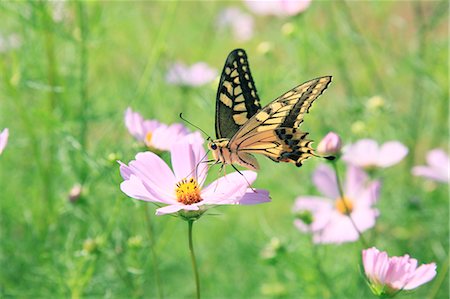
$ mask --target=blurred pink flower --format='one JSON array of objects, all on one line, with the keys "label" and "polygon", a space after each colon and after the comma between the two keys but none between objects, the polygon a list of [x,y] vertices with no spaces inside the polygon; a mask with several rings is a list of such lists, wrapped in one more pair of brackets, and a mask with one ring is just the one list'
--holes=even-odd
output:
[{"label": "blurred pink flower", "polygon": [[127,165],[120,161],[120,171],[124,180],[121,184],[121,190],[130,197],[151,202],[166,204],[167,206],[157,209],[156,214],[160,215],[186,211],[197,211],[200,216],[209,206],[229,204],[256,204],[271,201],[266,190],[256,190],[256,192],[249,188],[248,183],[252,183],[256,178],[256,173],[252,171],[240,171],[245,177],[236,172],[231,173],[214,181],[210,185],[203,187],[209,166],[204,162],[207,156],[203,147],[203,139],[198,132],[184,137],[171,147],[171,163],[173,170],[170,169],[164,161],[152,152],[137,153],[136,158]]},{"label": "blurred pink flower", "polygon": [[190,133],[184,125],[177,123],[170,125],[163,124],[155,120],[146,120],[137,112],[133,112],[131,108],[127,108],[125,115],[125,124],[129,132],[138,140],[144,142],[147,147],[159,150],[170,150],[171,146],[180,138]]},{"label": "blurred pink flower", "polygon": [[306,10],[311,4],[311,0],[244,0],[245,3],[250,10],[254,13],[260,15],[273,15],[282,17],[287,16],[293,16],[298,14]]},{"label": "blurred pink flower", "polygon": [[218,71],[208,66],[208,64],[201,62],[196,63],[191,66],[188,66],[180,62],[178,62],[171,65],[166,76],[166,81],[171,84],[176,85],[180,85],[197,87],[211,82],[217,77]]},{"label": "blurred pink flower", "polygon": [[7,36],[0,35],[0,53],[5,53],[19,48],[22,44],[22,40],[18,34],[14,33]]},{"label": "blurred pink flower", "polygon": [[253,35],[253,30],[254,22],[252,16],[243,12],[238,8],[234,7],[230,7],[221,11],[218,17],[217,21],[217,25],[219,29],[230,28],[234,36],[237,41],[246,41],[250,39]]},{"label": "blurred pink flower", "polygon": [[369,139],[362,139],[344,148],[342,159],[348,163],[363,168],[373,168],[377,167],[384,168],[397,164],[407,155],[408,149],[401,143],[397,141],[389,141],[380,146],[379,146],[375,140]]},{"label": "blurred pink flower", "polygon": [[[313,181],[318,190],[327,197],[309,196],[301,196],[297,198],[294,207],[294,212],[301,214],[309,213],[312,218],[310,223],[297,219],[294,224],[300,230],[304,232],[313,232],[313,243],[339,243],[356,241],[359,237],[358,231],[355,229],[354,225],[362,232],[374,226],[379,213],[378,210],[372,207],[378,199],[379,195],[379,191],[381,183],[377,181],[368,182],[368,177],[361,169],[353,166],[348,167],[346,180],[343,192],[345,198],[341,198],[336,181],[335,174],[331,168],[325,165],[320,165],[313,174]],[[350,215],[351,219],[347,216]]]},{"label": "blurred pink flower", "polygon": [[7,144],[9,135],[9,130],[10,129],[6,128],[0,133],[0,154],[2,153]]},{"label": "blurred pink flower", "polygon": [[377,248],[373,247],[362,251],[362,259],[365,273],[372,291],[376,295],[384,298],[393,296],[402,290],[411,290],[433,279],[436,274],[436,263],[424,264],[418,267],[418,261],[408,255],[400,257],[389,257],[386,252],[380,252]]},{"label": "blurred pink flower", "polygon": [[340,153],[341,148],[342,144],[341,143],[341,139],[339,135],[333,132],[329,132],[319,143],[317,147],[317,153],[318,153],[322,155],[335,155]]},{"label": "blurred pink flower", "polygon": [[426,177],[432,180],[444,183],[449,183],[450,171],[449,167],[450,163],[449,157],[444,150],[440,149],[433,149],[427,153],[426,161],[428,165],[424,166],[417,166],[413,167],[412,172],[413,175]]}]

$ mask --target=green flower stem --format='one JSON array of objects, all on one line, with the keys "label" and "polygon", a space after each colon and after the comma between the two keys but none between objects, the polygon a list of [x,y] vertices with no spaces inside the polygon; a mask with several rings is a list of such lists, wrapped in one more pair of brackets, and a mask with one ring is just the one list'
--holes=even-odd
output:
[{"label": "green flower stem", "polygon": [[196,289],[196,299],[200,299],[200,283],[198,269],[196,261],[192,238],[192,229],[194,220],[188,220],[188,231],[189,247],[192,263],[193,268],[195,277]]},{"label": "green flower stem", "polygon": [[357,232],[360,238],[359,238],[363,246],[367,249],[368,245],[361,232],[356,225],[356,224],[351,216],[350,211],[344,199],[344,194],[341,181],[340,180],[336,161],[332,161],[332,165],[335,173],[336,181],[338,188],[339,193],[343,203],[346,210],[346,215],[350,220],[353,226]]},{"label": "green flower stem", "polygon": [[[84,1],[78,1],[78,18],[80,33],[80,37],[78,45],[79,47],[79,63],[80,67],[79,74],[79,83],[80,111],[79,117],[80,121],[80,125],[79,140],[81,148],[81,152],[87,152],[88,121],[89,109],[88,91],[87,87],[88,77],[88,70],[89,54],[87,46],[88,32],[88,19]],[[82,184],[84,184],[86,180],[88,171],[87,164],[85,159],[81,159],[82,163],[79,170],[79,178]]]},{"label": "green flower stem", "polygon": [[155,249],[155,242],[153,226],[151,217],[149,211],[150,205],[145,205],[144,209],[145,208],[144,212],[146,216],[147,227],[148,225],[147,231],[149,235],[150,243],[151,241],[150,247],[153,263],[153,270],[156,282],[157,290],[158,294],[158,298],[162,299],[163,297],[163,293],[161,281],[158,264],[158,261]]}]

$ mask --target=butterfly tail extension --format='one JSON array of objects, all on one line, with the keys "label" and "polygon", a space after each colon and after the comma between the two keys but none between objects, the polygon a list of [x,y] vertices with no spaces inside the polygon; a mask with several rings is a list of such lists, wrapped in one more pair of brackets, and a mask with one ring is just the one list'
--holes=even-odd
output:
[{"label": "butterfly tail extension", "polygon": [[311,148],[312,141],[306,138],[308,134],[295,128],[281,127],[275,130],[277,136],[281,142],[281,146],[282,148],[277,160],[283,162],[287,162],[294,163],[298,167],[302,166],[303,161],[307,159],[312,156],[316,156],[312,147]]}]

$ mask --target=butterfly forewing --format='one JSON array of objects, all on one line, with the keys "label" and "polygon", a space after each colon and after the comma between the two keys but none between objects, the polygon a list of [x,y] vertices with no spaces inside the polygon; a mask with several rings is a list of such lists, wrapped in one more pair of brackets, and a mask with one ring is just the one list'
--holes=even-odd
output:
[{"label": "butterfly forewing", "polygon": [[225,63],[220,80],[217,94],[216,105],[216,138],[232,138],[239,129],[253,116],[261,109],[260,101],[257,92],[253,79],[251,75],[249,65],[245,51],[241,49],[236,49],[229,54]]},{"label": "butterfly forewing", "polygon": [[331,76],[327,76],[311,80],[300,85],[287,92],[266,106],[243,125],[236,133],[230,141],[230,149],[238,152],[249,153],[260,153],[276,161],[293,162],[299,167],[303,161],[314,154],[310,145],[311,141],[305,138],[308,133],[300,131],[298,127],[302,123],[304,114],[308,112],[311,105],[317,97],[319,97],[327,87],[331,81]]}]

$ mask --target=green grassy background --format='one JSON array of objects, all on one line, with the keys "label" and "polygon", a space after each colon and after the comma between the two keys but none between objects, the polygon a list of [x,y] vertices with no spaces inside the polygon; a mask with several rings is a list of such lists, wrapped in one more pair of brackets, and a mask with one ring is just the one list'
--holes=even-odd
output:
[{"label": "green grassy background", "polygon": [[[61,23],[52,20],[52,5],[44,2],[1,2],[0,34],[16,33],[22,41],[21,47],[0,54],[0,129],[10,127],[9,144],[0,158],[1,254],[0,294],[2,298],[192,298],[195,291],[187,244],[187,223],[171,216],[155,217],[153,205],[128,198],[118,189],[121,180],[115,158],[127,162],[140,150],[124,126],[123,117],[126,107],[130,106],[144,115],[167,123],[178,122],[180,112],[207,131],[213,134],[216,83],[197,88],[181,88],[168,85],[164,79],[169,64],[177,59],[190,63],[205,61],[220,71],[228,52],[237,47],[246,49],[263,105],[300,82],[323,75],[334,75],[333,83],[311,110],[303,126],[314,140],[319,140],[330,130],[338,132],[346,144],[365,137],[381,141],[398,140],[407,145],[411,152],[400,164],[377,173],[383,181],[377,226],[365,235],[371,244],[394,255],[410,254],[423,262],[437,262],[438,277],[407,297],[412,298],[448,298],[448,186],[434,184],[410,175],[411,166],[423,164],[426,151],[435,147],[448,148],[448,5],[446,1],[415,1],[313,2],[309,9],[295,18],[255,17],[255,36],[248,42],[236,42],[230,32],[218,32],[215,25],[218,14],[225,7],[236,6],[246,10],[242,2],[70,2],[65,4],[65,18]],[[299,169],[291,165],[277,164],[260,157],[261,168],[255,186],[270,190],[273,203],[247,207],[232,206],[215,209],[216,215],[202,217],[193,227],[204,298],[365,298],[371,296],[359,270],[361,242],[312,247],[309,236],[299,233],[293,226],[292,204],[298,195],[318,194],[311,183],[311,173],[321,161],[311,160]],[[260,254],[273,238],[278,238],[282,246],[273,259],[263,259]],[[68,191],[75,183],[84,183],[83,197],[75,203],[68,202]],[[386,104],[378,109],[370,109],[366,104],[372,96],[381,96]],[[294,24],[295,32],[288,37],[280,29],[288,22]],[[271,50],[264,54],[257,50],[262,41],[270,43]],[[317,259],[321,262],[322,272],[318,270]]]}]

